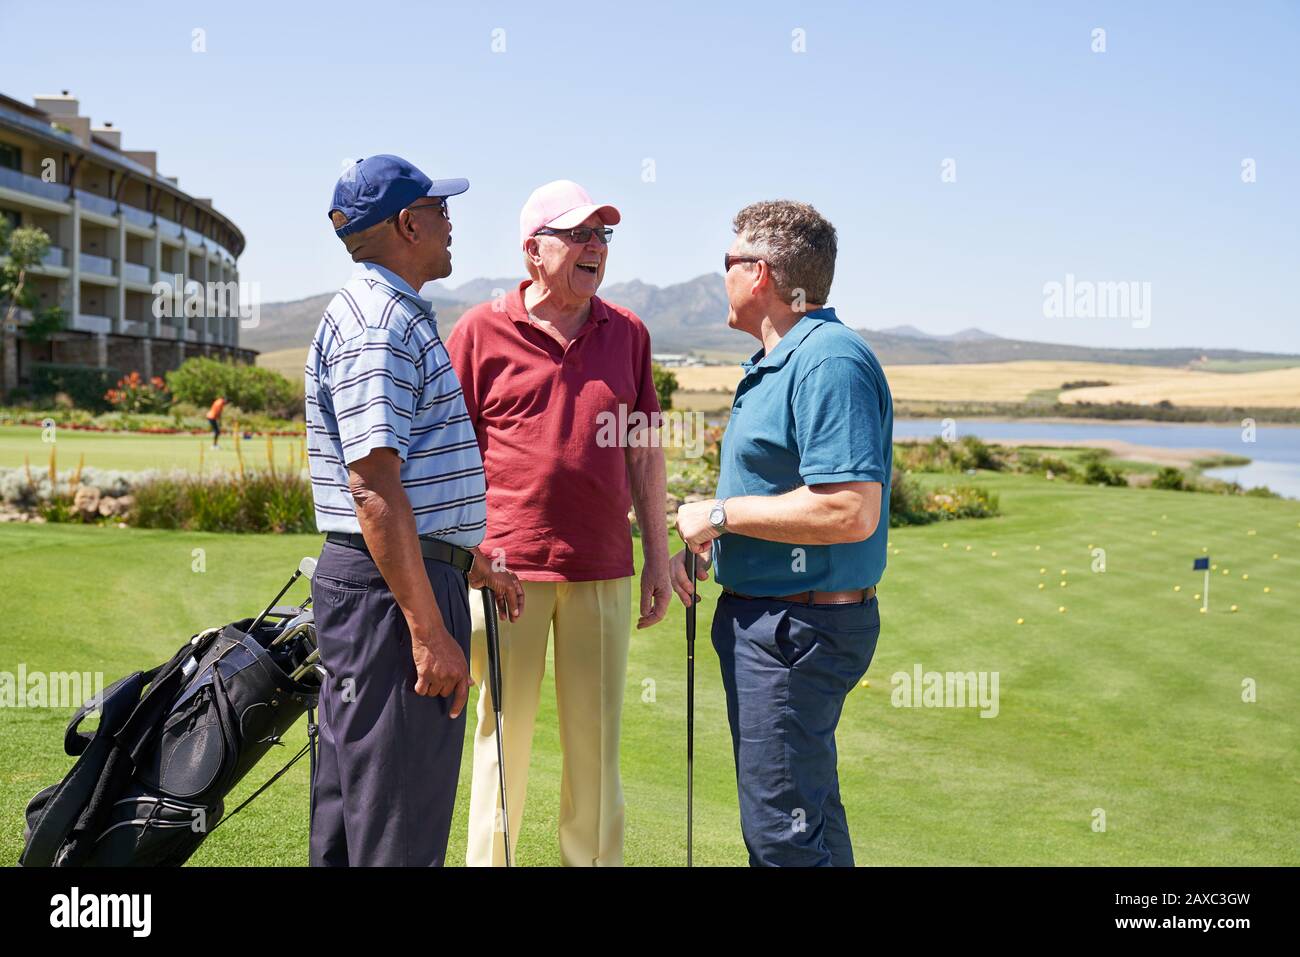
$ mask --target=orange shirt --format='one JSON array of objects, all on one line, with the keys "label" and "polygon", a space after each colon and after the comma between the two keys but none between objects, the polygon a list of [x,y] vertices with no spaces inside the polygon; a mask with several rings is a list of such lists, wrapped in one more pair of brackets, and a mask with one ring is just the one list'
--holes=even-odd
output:
[{"label": "orange shirt", "polygon": [[207,419],[211,420],[219,417],[225,405],[225,399],[220,397],[215,400],[206,416]]}]

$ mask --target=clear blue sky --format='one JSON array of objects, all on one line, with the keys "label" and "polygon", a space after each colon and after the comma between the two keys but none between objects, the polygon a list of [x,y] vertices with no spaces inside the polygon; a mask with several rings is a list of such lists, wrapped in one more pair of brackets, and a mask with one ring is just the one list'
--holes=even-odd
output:
[{"label": "clear blue sky", "polygon": [[[248,236],[241,277],[260,283],[263,301],[311,295],[337,287],[351,267],[327,223],[325,209],[343,157],[400,152],[436,176],[466,175],[472,190],[452,202],[456,282],[518,273],[517,214],[531,188],[556,177],[574,178],[624,211],[605,281],[636,278],[662,285],[718,270],[735,210],[755,199],[786,197],[810,201],[838,226],[841,253],[831,302],[850,325],[880,328],[909,322],[934,333],[976,326],[1008,337],[1139,347],[1190,345],[1300,351],[1296,286],[1300,261],[1300,8],[1294,3],[944,3],[869,5],[746,2],[742,4],[336,3],[175,3],[41,5],[1,0],[0,90],[19,99],[65,88],[79,96],[85,113],[123,128],[125,148],[158,150],[161,169],[232,217]],[[1122,319],[1045,319],[1042,286],[1069,273],[1081,279],[1151,282],[1151,325],[1143,330]],[[1241,160],[1257,162],[1258,182],[1241,183]],[[207,53],[190,52],[194,27],[206,30]],[[957,182],[941,183],[940,163],[955,158]],[[1095,27],[1106,29],[1106,53],[1090,51]],[[807,53],[790,50],[795,28],[805,29]],[[506,53],[492,53],[492,30],[505,30]],[[644,159],[655,162],[656,182],[642,182]]]}]

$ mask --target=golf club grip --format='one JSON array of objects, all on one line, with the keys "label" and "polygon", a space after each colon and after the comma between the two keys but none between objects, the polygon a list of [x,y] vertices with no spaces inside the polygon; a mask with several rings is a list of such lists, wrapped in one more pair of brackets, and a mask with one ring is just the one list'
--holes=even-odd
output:
[{"label": "golf club grip", "polygon": [[690,584],[691,604],[688,608],[687,627],[688,640],[693,641],[695,633],[695,603],[697,596],[696,592],[697,578],[697,554],[688,548],[686,558],[686,569]]},{"label": "golf club grip", "polygon": [[487,649],[489,682],[494,710],[500,712],[500,699],[499,637],[496,599],[490,588],[484,586],[481,590],[485,622]]}]

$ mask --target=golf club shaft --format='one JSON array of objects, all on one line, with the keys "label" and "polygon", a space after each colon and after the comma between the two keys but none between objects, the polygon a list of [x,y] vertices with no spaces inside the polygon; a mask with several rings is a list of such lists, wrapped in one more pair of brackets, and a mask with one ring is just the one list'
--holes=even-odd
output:
[{"label": "golf club shaft", "polygon": [[300,681],[320,660],[320,654],[319,649],[314,649],[304,661],[295,670],[290,677],[296,681]]},{"label": "golf club shaft", "polygon": [[271,602],[259,615],[248,629],[248,633],[253,634],[264,619],[299,578],[302,573],[299,569],[295,571],[287,583],[283,586],[279,592]]},{"label": "golf club shaft", "polygon": [[687,865],[692,867],[693,859],[693,755],[694,733],[694,653],[696,626],[696,589],[697,555],[688,548],[686,558],[686,567],[691,586],[690,592],[691,603],[687,611],[687,803]]},{"label": "golf club shaft", "polygon": [[496,598],[490,588],[484,587],[481,592],[485,622],[489,680],[489,685],[495,719],[504,855],[506,867],[512,866],[510,843],[504,750],[502,734],[501,675],[499,636]]}]

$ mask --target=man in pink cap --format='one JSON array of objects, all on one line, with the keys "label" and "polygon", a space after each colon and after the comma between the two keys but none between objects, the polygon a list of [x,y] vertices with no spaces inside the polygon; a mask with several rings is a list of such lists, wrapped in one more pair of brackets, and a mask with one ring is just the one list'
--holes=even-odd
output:
[{"label": "man in pink cap", "polygon": [[[562,861],[571,866],[622,865],[624,806],[618,763],[621,714],[631,627],[632,542],[627,515],[633,505],[641,529],[644,555],[637,628],[649,627],[664,617],[670,598],[665,512],[666,476],[661,447],[647,430],[612,436],[610,423],[647,422],[656,427],[659,408],[652,376],[650,334],[633,312],[597,298],[618,209],[595,203],[580,185],[562,179],[535,189],[520,213],[520,241],[529,277],[502,300],[477,305],[463,315],[446,343],[482,453],[487,482],[488,527],[482,550],[499,570],[509,567],[524,584],[524,612],[515,622],[503,617],[501,628],[503,734],[512,848],[522,820],[531,745],[550,633],[554,632],[555,681],[563,762],[559,833]],[[480,689],[466,862],[473,867],[504,864],[493,705],[484,675],[486,654],[481,604],[474,601],[471,670]]]}]

